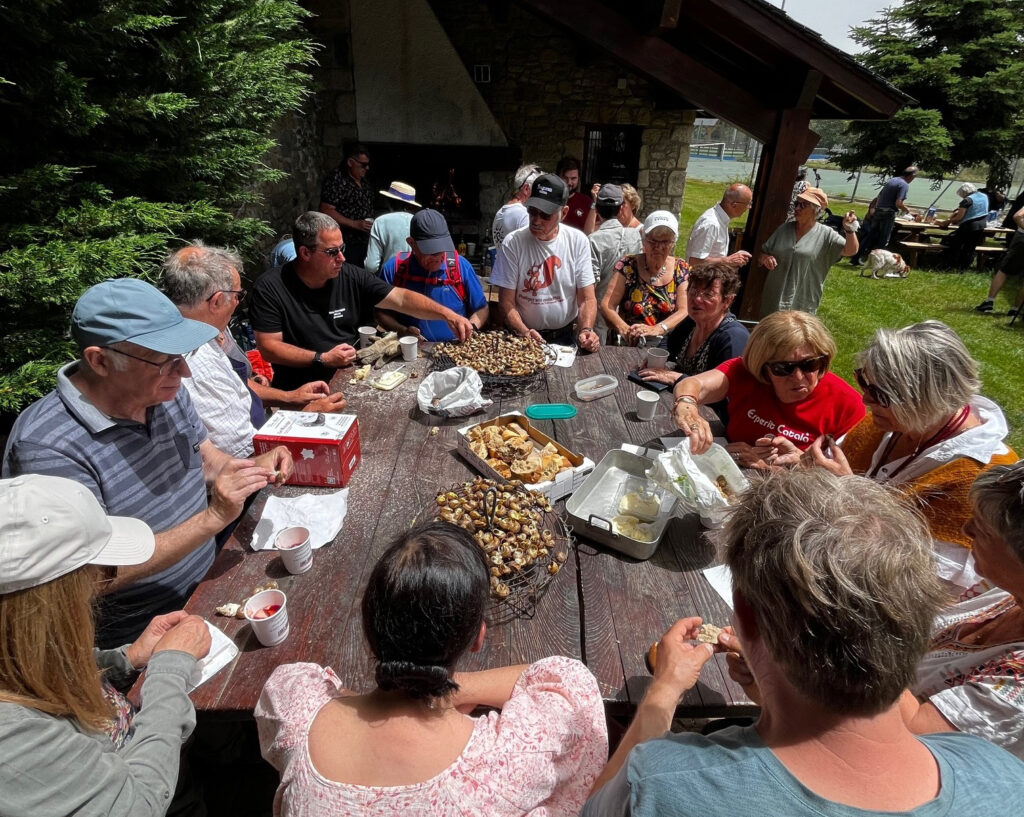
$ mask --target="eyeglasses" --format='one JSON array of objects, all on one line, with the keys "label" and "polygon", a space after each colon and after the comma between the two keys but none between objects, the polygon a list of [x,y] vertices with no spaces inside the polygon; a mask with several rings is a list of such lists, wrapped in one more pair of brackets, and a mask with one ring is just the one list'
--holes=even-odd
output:
[{"label": "eyeglasses", "polygon": [[246,297],[247,292],[244,288],[239,290],[216,290],[205,300],[210,301],[219,293],[231,294],[235,295],[238,302],[240,302]]},{"label": "eyeglasses", "polygon": [[802,209],[806,207],[811,207],[812,205],[808,202],[804,200],[797,199],[794,203],[794,209]]},{"label": "eyeglasses", "polygon": [[313,248],[315,251],[323,253],[333,259],[344,253],[345,248],[344,244],[338,247],[322,248]]},{"label": "eyeglasses", "polygon": [[807,358],[797,361],[781,361],[767,362],[765,365],[769,372],[777,377],[786,377],[792,375],[797,368],[805,374],[818,373],[823,370],[828,360],[827,356],[823,355],[811,358]]},{"label": "eyeglasses", "polygon": [[365,169],[368,169],[370,165],[369,161],[364,162],[354,158],[351,160],[356,164]]},{"label": "eyeglasses", "polygon": [[876,403],[884,408],[890,407],[894,401],[890,395],[879,387],[869,383],[864,377],[862,368],[858,368],[854,370],[855,379],[858,385],[864,393],[872,402]]},{"label": "eyeglasses", "polygon": [[643,242],[655,247],[667,247],[675,245],[675,239],[658,239],[648,238],[644,237]]},{"label": "eyeglasses", "polygon": [[184,357],[180,355],[174,355],[163,361],[158,362],[149,360],[120,350],[113,347],[103,347],[122,356],[128,357],[158,368],[158,372],[160,376],[165,376],[169,374],[178,366],[185,363]]}]

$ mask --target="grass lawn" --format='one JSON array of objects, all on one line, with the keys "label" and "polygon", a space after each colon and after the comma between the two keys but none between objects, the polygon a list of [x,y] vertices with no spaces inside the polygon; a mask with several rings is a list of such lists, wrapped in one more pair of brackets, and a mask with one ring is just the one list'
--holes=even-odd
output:
[{"label": "grass lawn", "polygon": [[[907,279],[876,280],[861,276],[845,260],[833,266],[826,283],[819,315],[835,338],[839,351],[832,370],[852,383],[853,356],[867,345],[877,328],[903,326],[927,319],[939,319],[957,331],[975,358],[981,363],[982,393],[999,404],[1005,412],[1010,429],[1009,442],[1019,454],[1024,454],[1024,319],[1010,327],[1005,313],[1016,299],[1020,280],[1011,278],[996,300],[995,315],[976,314],[972,308],[983,299],[991,276],[974,272],[959,274],[914,270]],[[680,222],[680,239],[676,252],[683,253],[690,228],[700,213],[718,201],[725,184],[687,179]],[[853,206],[861,217],[865,207]]]}]

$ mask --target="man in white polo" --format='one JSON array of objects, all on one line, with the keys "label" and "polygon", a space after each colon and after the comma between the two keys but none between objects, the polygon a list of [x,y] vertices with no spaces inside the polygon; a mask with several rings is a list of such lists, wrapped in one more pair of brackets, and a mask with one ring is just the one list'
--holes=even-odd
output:
[{"label": "man in white polo", "polygon": [[707,263],[724,263],[736,270],[749,263],[751,257],[750,253],[742,250],[728,255],[729,241],[729,225],[730,221],[743,215],[752,204],[752,191],[744,184],[733,184],[726,189],[720,202],[704,212],[695,223],[688,238],[686,253],[688,262],[691,267]]},{"label": "man in white polo", "polygon": [[499,288],[499,307],[507,327],[518,334],[553,343],[568,344],[577,343],[582,350],[593,351],[599,347],[600,339],[594,330],[597,308],[589,242],[582,232],[560,226],[567,213],[568,188],[558,176],[544,173],[534,181],[526,205],[529,216],[529,226],[514,231],[506,237],[499,250],[490,282]]}]

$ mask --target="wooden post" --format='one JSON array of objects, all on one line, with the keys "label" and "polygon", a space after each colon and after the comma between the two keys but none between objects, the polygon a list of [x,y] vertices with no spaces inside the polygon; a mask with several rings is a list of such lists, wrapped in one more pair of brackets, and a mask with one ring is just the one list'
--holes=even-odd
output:
[{"label": "wooden post", "polygon": [[764,146],[754,186],[754,198],[750,216],[743,240],[743,246],[754,255],[744,288],[741,317],[747,320],[758,320],[760,316],[760,303],[767,271],[757,263],[761,246],[780,224],[785,222],[797,171],[809,156],[816,142],[815,135],[809,130],[810,108],[790,108],[779,112],[772,141]]}]

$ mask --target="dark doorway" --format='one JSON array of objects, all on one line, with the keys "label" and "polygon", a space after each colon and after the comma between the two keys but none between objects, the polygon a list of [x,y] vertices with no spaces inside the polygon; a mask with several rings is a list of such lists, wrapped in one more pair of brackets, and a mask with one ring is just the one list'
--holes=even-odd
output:
[{"label": "dark doorway", "polygon": [[585,138],[585,167],[587,179],[591,183],[629,183],[635,186],[637,181],[642,130],[641,126],[625,125],[605,125],[601,126],[587,126]]}]

